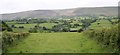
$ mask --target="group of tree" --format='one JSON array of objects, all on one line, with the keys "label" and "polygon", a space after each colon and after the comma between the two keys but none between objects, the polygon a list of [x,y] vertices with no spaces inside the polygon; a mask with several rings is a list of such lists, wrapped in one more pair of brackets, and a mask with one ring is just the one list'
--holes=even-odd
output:
[{"label": "group of tree", "polygon": [[5,31],[5,30],[9,31],[13,31],[12,28],[9,27],[4,21],[0,21],[0,28],[1,30],[0,31]]},{"label": "group of tree", "polygon": [[91,25],[91,23],[97,22],[95,21],[98,19],[85,19],[80,21],[84,24],[82,24],[82,28],[86,28]]},{"label": "group of tree", "polygon": [[38,26],[40,25],[35,25],[34,27],[29,29],[28,32],[32,33],[45,32],[51,32],[51,30],[50,29],[43,26],[44,27]]},{"label": "group of tree", "polygon": [[22,26],[18,26],[18,27],[13,24],[12,26],[11,24],[11,28],[18,28],[22,29],[26,27]]}]

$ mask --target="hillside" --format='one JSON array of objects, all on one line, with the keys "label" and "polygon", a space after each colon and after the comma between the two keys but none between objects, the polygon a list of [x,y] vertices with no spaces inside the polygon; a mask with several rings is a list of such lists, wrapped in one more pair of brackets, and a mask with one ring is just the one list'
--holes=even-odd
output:
[{"label": "hillside", "polygon": [[0,14],[1,15],[2,15],[2,19],[4,20],[8,19],[6,20],[11,19],[17,19],[22,17],[26,17],[29,18],[27,17],[35,18],[33,17],[41,18],[50,17],[54,17],[69,16],[97,16],[101,15],[110,16],[117,16],[118,14],[118,10],[117,12],[118,8],[116,7],[90,7],[92,8],[88,7],[89,8],[85,7],[87,8],[75,8],[69,9],[55,10],[35,10],[20,12],[16,13],[2,14]]}]

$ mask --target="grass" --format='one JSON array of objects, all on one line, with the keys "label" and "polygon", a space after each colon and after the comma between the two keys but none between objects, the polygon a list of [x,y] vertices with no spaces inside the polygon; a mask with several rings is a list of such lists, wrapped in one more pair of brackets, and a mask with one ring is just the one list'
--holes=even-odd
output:
[{"label": "grass", "polygon": [[15,24],[15,26],[19,27],[20,26],[24,26],[26,28],[32,28],[36,25],[38,24],[34,23],[32,24]]},{"label": "grass", "polygon": [[78,21],[74,21],[71,23],[69,23],[73,25],[76,24],[82,25],[82,23]]},{"label": "grass", "polygon": [[24,29],[17,28],[13,28],[13,32],[27,32],[31,29],[29,28],[22,28]]},{"label": "grass", "polygon": [[115,22],[116,22],[120,19],[113,19],[110,21]]},{"label": "grass", "polygon": [[78,26],[80,27],[74,28],[69,28],[72,30],[78,30],[82,28],[83,27]]},{"label": "grass", "polygon": [[[94,29],[104,27],[109,27],[113,25],[107,20],[98,20],[94,23],[92,23],[89,27]],[[101,24],[98,24],[99,23]]]},{"label": "grass", "polygon": [[14,22],[6,22],[6,24],[12,25],[17,23],[13,21]]},{"label": "grass", "polygon": [[[15,24],[15,22],[7,22],[7,23],[9,26],[13,24],[17,27],[22,26],[24,26],[24,29],[14,28],[13,27],[14,32],[28,32],[29,29],[35,27],[33,26],[38,25],[36,23],[30,24]],[[43,27],[44,26],[51,29],[52,27],[53,26],[58,24],[52,23],[43,23],[39,25]]]},{"label": "grass", "polygon": [[15,25],[16,27],[23,26],[26,28],[31,28],[35,26],[36,25],[38,25],[36,23],[28,24],[18,24],[15,22],[6,22],[6,24],[10,25],[8,26]]},{"label": "grass", "polygon": [[43,27],[51,28],[55,25],[58,25],[54,23],[43,23],[41,24],[39,25],[41,26],[45,26]]},{"label": "grass", "polygon": [[23,29],[17,28],[13,28],[14,32],[28,32],[29,29],[34,27],[36,24],[35,23],[33,24],[14,24],[16,27],[23,26],[25,27]]},{"label": "grass", "polygon": [[60,32],[56,33],[31,33],[31,35],[22,41],[17,43],[19,44],[12,47],[8,48],[8,52],[11,53],[17,53],[21,52],[26,53],[101,53],[108,52],[105,48],[101,48],[99,44],[98,44],[93,40],[92,40],[85,36],[81,33],[77,33],[63,32],[58,33]]}]

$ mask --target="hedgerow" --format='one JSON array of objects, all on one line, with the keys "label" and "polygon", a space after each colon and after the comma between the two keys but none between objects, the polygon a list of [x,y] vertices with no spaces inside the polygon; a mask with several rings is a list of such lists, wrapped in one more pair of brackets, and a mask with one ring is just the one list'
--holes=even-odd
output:
[{"label": "hedgerow", "polygon": [[107,28],[109,27],[105,28],[106,27],[102,28],[93,30],[88,30],[84,32],[84,33],[90,37],[90,38],[95,39],[98,43],[102,44],[102,47],[108,47],[113,50],[110,50],[114,53],[119,53],[120,51],[120,35],[119,37],[120,33],[119,35],[120,32],[118,26],[119,25],[116,25],[111,27]]},{"label": "hedgerow", "polygon": [[7,52],[7,48],[14,43],[15,43],[15,42],[27,37],[29,34],[30,33],[19,33],[7,32],[3,32],[2,35],[2,52],[5,53]]}]

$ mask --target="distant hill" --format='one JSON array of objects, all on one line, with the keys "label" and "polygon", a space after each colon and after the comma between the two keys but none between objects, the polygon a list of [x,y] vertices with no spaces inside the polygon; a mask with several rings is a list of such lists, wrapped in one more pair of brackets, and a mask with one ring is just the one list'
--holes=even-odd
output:
[{"label": "distant hill", "polygon": [[84,8],[74,8],[70,9],[56,10],[35,10],[20,12],[16,13],[2,14],[0,15],[2,15],[2,19],[4,20],[8,19],[6,20],[13,19],[17,19],[23,17],[32,17],[30,18],[38,17],[36,18],[43,17],[53,17],[68,16],[97,16],[101,15],[110,16],[117,16],[118,14],[118,7],[88,7]]}]

